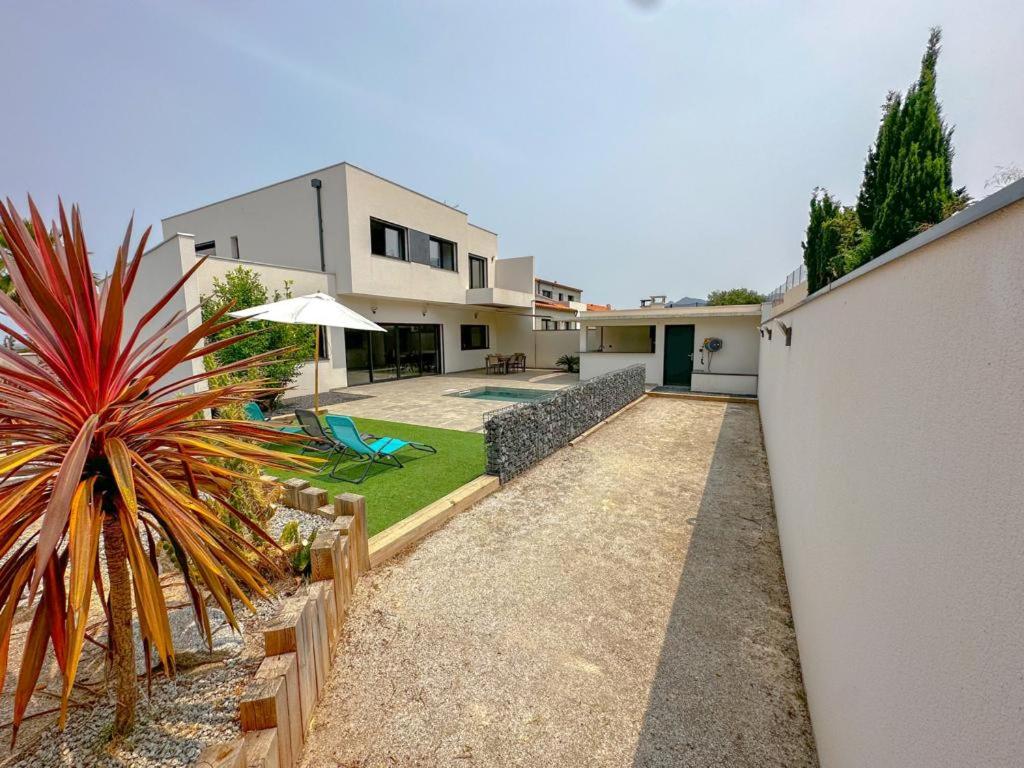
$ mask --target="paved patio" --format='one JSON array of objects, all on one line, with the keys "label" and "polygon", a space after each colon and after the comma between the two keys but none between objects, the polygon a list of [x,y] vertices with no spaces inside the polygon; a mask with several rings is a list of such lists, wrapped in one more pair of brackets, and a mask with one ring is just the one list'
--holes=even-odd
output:
[{"label": "paved patio", "polygon": [[465,431],[482,431],[484,414],[508,406],[510,402],[452,397],[449,393],[485,386],[557,390],[578,382],[578,375],[548,370],[534,370],[508,375],[487,375],[482,369],[435,376],[427,376],[359,386],[336,390],[342,393],[366,397],[328,407],[329,411],[350,416],[395,421]]},{"label": "paved patio", "polygon": [[573,448],[560,450],[425,540],[418,548],[363,578],[342,634],[332,679],[316,712],[303,764],[307,766],[433,766],[762,767],[813,768],[817,763],[804,696],[756,406],[651,397]]}]

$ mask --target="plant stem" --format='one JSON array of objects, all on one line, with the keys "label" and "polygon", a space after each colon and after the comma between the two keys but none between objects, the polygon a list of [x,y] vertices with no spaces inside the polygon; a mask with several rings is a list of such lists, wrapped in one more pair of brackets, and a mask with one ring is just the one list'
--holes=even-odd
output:
[{"label": "plant stem", "polygon": [[134,643],[132,627],[132,589],[126,558],[126,548],[122,530],[116,516],[108,513],[104,518],[103,531],[108,578],[108,590],[111,618],[111,636],[113,677],[116,695],[116,706],[113,732],[114,736],[126,736],[133,730],[138,693],[136,681]]}]

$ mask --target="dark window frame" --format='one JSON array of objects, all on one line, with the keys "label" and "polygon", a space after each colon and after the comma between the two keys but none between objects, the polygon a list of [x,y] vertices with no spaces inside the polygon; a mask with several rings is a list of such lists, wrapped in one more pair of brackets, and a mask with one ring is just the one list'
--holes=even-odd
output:
[{"label": "dark window frame", "polygon": [[[489,325],[485,324],[460,324],[460,338],[462,351],[490,350],[490,342]],[[483,329],[483,347],[474,343],[472,336],[474,329]]]},{"label": "dark window frame", "polygon": [[[470,288],[484,288],[488,287],[488,260],[484,257],[478,256],[473,254],[469,254],[469,272]],[[478,263],[482,265],[482,284],[478,285],[474,285],[474,263]]]},{"label": "dark window frame", "polygon": [[[370,249],[371,255],[387,258],[399,261],[409,261],[408,246],[408,231],[406,227],[380,218],[371,216],[370,219]],[[389,228],[399,233],[399,245],[400,255],[393,256],[386,253],[386,232]],[[385,232],[384,236],[383,247],[384,252],[379,252],[374,249],[374,225],[378,225],[384,228]]]},{"label": "dark window frame", "polygon": [[[431,268],[458,273],[458,248],[457,243],[434,235],[430,235],[428,247],[428,261],[430,244],[438,243],[438,253],[440,261],[439,265],[428,263]],[[444,258],[443,245],[451,245],[451,250],[452,264],[451,268],[444,266]]]}]

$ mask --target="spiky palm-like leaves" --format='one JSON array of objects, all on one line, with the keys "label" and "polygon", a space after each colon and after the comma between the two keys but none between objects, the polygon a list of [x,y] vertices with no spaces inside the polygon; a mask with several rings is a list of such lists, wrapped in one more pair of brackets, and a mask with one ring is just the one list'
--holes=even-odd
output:
[{"label": "spiky palm-like leaves", "polygon": [[[15,611],[24,596],[33,612],[15,692],[14,713],[15,735],[39,678],[49,644],[63,676],[62,725],[79,662],[95,588],[105,609],[118,702],[114,733],[129,732],[134,721],[135,675],[131,620],[137,615],[147,655],[152,647],[167,670],[174,670],[174,652],[167,612],[158,577],[157,538],[169,543],[180,565],[198,624],[209,641],[211,629],[201,589],[205,588],[235,626],[234,600],[251,607],[250,595],[265,595],[268,585],[258,569],[260,551],[221,520],[211,503],[233,511],[242,524],[259,532],[258,527],[231,506],[229,494],[237,475],[209,459],[234,458],[285,468],[295,466],[296,458],[260,446],[288,439],[264,425],[205,417],[209,409],[264,394],[262,383],[241,383],[180,395],[183,387],[267,362],[268,354],[169,383],[164,380],[179,364],[216,351],[218,344],[199,347],[202,341],[239,321],[225,318],[226,307],[190,330],[181,311],[165,321],[156,318],[193,272],[186,274],[134,327],[125,327],[125,304],[134,286],[148,234],[143,234],[131,259],[131,224],[117,253],[112,275],[99,286],[94,282],[79,211],[59,208],[59,226],[49,232],[30,199],[30,233],[12,203],[0,207],[0,232],[7,244],[6,265],[17,299],[0,293],[0,308],[13,322],[0,327],[26,346],[36,359],[0,347],[0,583],[0,680],[4,679]],[[106,575],[99,564],[102,537],[107,562]]]}]

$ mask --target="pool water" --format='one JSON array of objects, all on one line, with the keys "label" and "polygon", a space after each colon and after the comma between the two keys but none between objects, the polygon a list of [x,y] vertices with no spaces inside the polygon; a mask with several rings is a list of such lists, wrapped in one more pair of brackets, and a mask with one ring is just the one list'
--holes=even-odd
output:
[{"label": "pool water", "polygon": [[510,402],[534,402],[550,398],[555,394],[555,390],[486,386],[478,388],[451,393],[452,396],[474,399],[483,399]]}]

